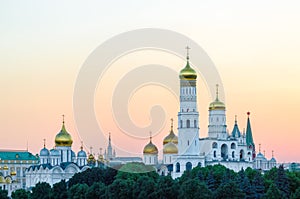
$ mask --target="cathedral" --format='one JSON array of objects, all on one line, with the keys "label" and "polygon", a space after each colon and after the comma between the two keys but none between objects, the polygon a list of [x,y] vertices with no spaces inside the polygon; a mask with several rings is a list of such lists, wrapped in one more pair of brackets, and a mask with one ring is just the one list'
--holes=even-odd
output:
[{"label": "cathedral", "polygon": [[276,166],[276,159],[273,157],[268,161],[262,153],[259,146],[259,152],[257,155],[253,138],[250,121],[250,112],[246,113],[248,115],[246,132],[241,133],[238,126],[237,119],[235,117],[235,123],[231,133],[227,132],[226,117],[226,105],[219,99],[218,88],[218,84],[216,88],[216,98],[208,107],[209,113],[208,137],[204,138],[199,138],[199,113],[197,109],[197,72],[190,66],[188,52],[186,67],[181,70],[179,75],[180,83],[180,109],[178,113],[178,136],[175,135],[173,127],[173,119],[170,132],[163,140],[163,155],[161,163],[158,159],[158,150],[156,146],[153,142],[150,135],[150,142],[144,147],[143,154],[143,162],[147,165],[151,165],[162,175],[170,175],[174,178],[180,177],[184,171],[189,170],[195,167],[199,166],[203,167],[209,165],[221,164],[230,169],[237,171],[248,168],[248,167],[264,171]]},{"label": "cathedral", "polygon": [[30,188],[35,186],[39,182],[46,182],[52,185],[61,181],[70,179],[75,173],[83,171],[93,166],[96,162],[93,154],[89,154],[87,157],[87,153],[83,150],[83,146],[81,146],[81,150],[76,154],[72,149],[72,145],[73,141],[71,135],[67,131],[65,127],[65,123],[63,119],[62,128],[55,138],[55,147],[49,151],[46,147],[45,140],[44,141],[44,147],[40,150],[39,159],[39,164],[34,164],[27,168],[25,173],[26,177],[26,188]]}]

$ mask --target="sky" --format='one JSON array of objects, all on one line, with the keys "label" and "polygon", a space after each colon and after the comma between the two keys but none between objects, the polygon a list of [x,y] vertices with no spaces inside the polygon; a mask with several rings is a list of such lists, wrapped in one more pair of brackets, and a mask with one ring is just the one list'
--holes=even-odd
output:
[{"label": "sky", "polygon": [[[261,150],[265,152],[267,158],[271,158],[271,150],[279,162],[300,161],[300,130],[299,126],[300,98],[300,37],[300,3],[296,1],[242,1],[238,0],[218,1],[136,1],[27,1],[0,1],[0,89],[1,93],[0,120],[0,149],[27,149],[36,155],[42,147],[44,138],[48,148],[54,147],[54,138],[61,128],[62,114],[65,114],[66,128],[73,138],[73,150],[78,152],[81,140],[85,143],[85,148],[88,152],[91,145],[94,153],[98,153],[101,146],[96,138],[89,143],[82,138],[89,132],[79,132],[75,120],[73,106],[73,93],[79,71],[87,58],[99,45],[116,35],[129,31],[142,28],[157,28],[175,31],[192,39],[202,47],[214,63],[221,77],[225,92],[227,120],[228,129],[231,133],[234,122],[234,116],[237,115],[240,130],[246,127],[246,112],[250,111],[253,135],[256,145],[261,144]],[[165,52],[146,50],[142,52],[133,52],[120,58],[113,63],[99,82],[95,94],[95,112],[99,123],[106,137],[111,132],[113,145],[120,155],[141,155],[144,145],[148,143],[148,138],[133,139],[132,136],[125,135],[116,125],[111,110],[111,98],[115,85],[122,76],[134,68],[144,64],[162,64],[173,67],[179,72],[185,64],[185,60]],[[178,99],[175,94],[159,85],[147,85],[138,89],[128,100],[128,114],[137,126],[147,126],[151,121],[151,107],[158,104],[163,107],[166,115],[164,123],[159,132],[154,132],[153,141],[161,151],[163,138],[167,135],[170,128],[170,117],[175,119],[174,127],[177,127],[177,113],[179,109]],[[214,98],[205,86],[205,80],[198,77],[198,103],[200,115],[200,137],[207,136],[208,105]]]}]

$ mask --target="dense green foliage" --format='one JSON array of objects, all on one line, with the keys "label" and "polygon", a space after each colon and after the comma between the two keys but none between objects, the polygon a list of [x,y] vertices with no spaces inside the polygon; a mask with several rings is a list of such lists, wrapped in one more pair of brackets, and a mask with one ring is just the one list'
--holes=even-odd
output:
[{"label": "dense green foliage", "polygon": [[[68,182],[62,181],[56,184],[52,188],[46,183],[39,183],[33,188],[31,193],[22,190],[18,190],[12,193],[12,198],[16,199],[37,198],[57,199],[68,198],[76,199],[121,198],[139,198],[143,199],[150,198],[156,199],[195,198],[203,198],[207,199],[214,198],[228,198],[232,199],[239,198],[255,198],[280,199],[285,198],[300,199],[300,172],[295,172],[285,171],[281,165],[279,168],[274,168],[262,175],[259,171],[248,168],[237,173],[220,165],[201,167],[197,167],[185,173],[179,178],[174,180],[169,176],[160,176],[154,171],[152,167],[146,166],[140,163],[130,163],[117,170],[110,168],[97,168],[89,169],[81,173],[75,174]],[[0,198],[5,198],[6,192],[2,191],[3,193]]]}]

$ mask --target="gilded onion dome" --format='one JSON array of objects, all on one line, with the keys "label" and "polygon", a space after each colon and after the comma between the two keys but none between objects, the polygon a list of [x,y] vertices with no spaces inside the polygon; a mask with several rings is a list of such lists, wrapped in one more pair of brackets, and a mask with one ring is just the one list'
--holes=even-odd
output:
[{"label": "gilded onion dome", "polygon": [[178,137],[174,134],[173,127],[173,119],[171,119],[171,129],[169,134],[165,137],[163,141],[163,145],[168,144],[166,143],[172,142],[177,145],[178,143]]},{"label": "gilded onion dome", "polygon": [[189,63],[189,49],[191,48],[187,47],[186,50],[187,48],[187,63],[184,69],[181,70],[179,75],[180,79],[187,80],[196,80],[197,78],[197,72],[192,68],[191,67]]},{"label": "gilded onion dome", "polygon": [[224,103],[219,100],[218,95],[218,83],[216,86],[216,97],[215,101],[211,102],[209,106],[209,110],[225,110],[225,108],[226,108]]},{"label": "gilded onion dome", "polygon": [[90,153],[88,157],[88,160],[87,160],[89,164],[93,163],[97,162],[96,161],[93,154]]},{"label": "gilded onion dome", "polygon": [[150,141],[144,148],[143,153],[146,154],[158,154],[158,150],[156,146],[152,143],[152,138],[150,135]]},{"label": "gilded onion dome", "polygon": [[0,179],[0,183],[5,183],[5,180],[3,176],[1,174]]},{"label": "gilded onion dome", "polygon": [[176,145],[172,142],[168,142],[170,143],[165,144],[163,148],[163,153],[166,154],[176,154],[178,153],[178,149]]},{"label": "gilded onion dome", "polygon": [[56,135],[55,139],[55,143],[56,147],[66,146],[67,147],[71,147],[71,146],[73,142],[71,135],[66,131],[64,123],[64,119],[63,122],[63,123],[61,131]]}]

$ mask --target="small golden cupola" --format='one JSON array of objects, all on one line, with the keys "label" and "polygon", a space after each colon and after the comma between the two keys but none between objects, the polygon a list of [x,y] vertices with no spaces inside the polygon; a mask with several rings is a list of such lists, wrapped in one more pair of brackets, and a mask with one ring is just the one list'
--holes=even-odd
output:
[{"label": "small golden cupola", "polygon": [[178,154],[178,149],[176,145],[172,142],[167,143],[166,145],[164,145],[163,149],[163,153],[166,154]]},{"label": "small golden cupola", "polygon": [[219,100],[218,91],[218,86],[219,86],[217,83],[216,88],[216,99],[212,102],[211,102],[209,106],[209,110],[225,110],[226,108],[224,103]]},{"label": "small golden cupola", "polygon": [[189,49],[190,49],[187,45],[186,50],[187,48],[187,58],[186,56],[187,62],[185,68],[183,68],[180,72],[179,76],[181,80],[196,80],[197,78],[197,72],[192,68],[191,67],[189,61]]},{"label": "small golden cupola", "polygon": [[67,132],[65,128],[64,115],[63,116],[63,122],[61,130],[56,136],[55,139],[55,146],[58,147],[71,147],[73,142],[71,135]]},{"label": "small golden cupola", "polygon": [[150,141],[144,148],[143,153],[146,154],[158,154],[158,150],[156,146],[152,143],[152,137],[150,134]]},{"label": "small golden cupola", "polygon": [[163,141],[163,145],[165,145],[171,142],[177,145],[178,143],[178,137],[174,134],[173,127],[173,117],[171,120],[171,129],[169,134],[165,137]]}]

